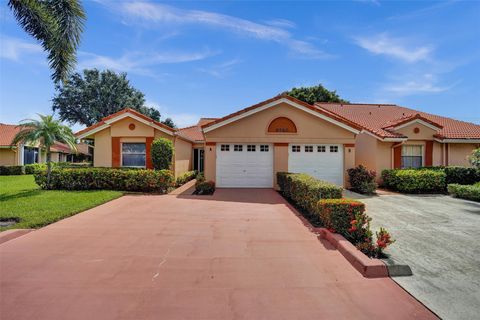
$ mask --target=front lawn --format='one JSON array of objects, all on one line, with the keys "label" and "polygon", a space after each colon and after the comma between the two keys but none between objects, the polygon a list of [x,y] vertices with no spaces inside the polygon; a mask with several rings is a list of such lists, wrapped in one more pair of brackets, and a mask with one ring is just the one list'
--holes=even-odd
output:
[{"label": "front lawn", "polygon": [[24,175],[20,176],[0,176],[0,219],[5,220],[12,219],[19,220],[17,224],[7,227],[0,227],[0,231],[13,228],[38,228],[96,206],[121,196],[123,192],[103,190],[85,191],[41,190],[35,183],[32,175]]}]

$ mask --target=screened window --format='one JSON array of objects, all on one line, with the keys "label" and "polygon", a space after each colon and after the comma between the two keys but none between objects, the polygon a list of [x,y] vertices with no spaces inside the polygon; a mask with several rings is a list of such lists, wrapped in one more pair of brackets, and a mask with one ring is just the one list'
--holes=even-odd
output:
[{"label": "screened window", "polygon": [[296,145],[293,145],[292,148],[292,152],[299,152],[301,151],[300,146]]},{"label": "screened window", "polygon": [[256,150],[256,146],[254,145],[247,145],[247,152],[255,152]]},{"label": "screened window", "polygon": [[317,146],[317,152],[326,152],[326,147],[324,146]]},{"label": "screened window", "polygon": [[221,151],[229,151],[229,145],[222,144],[221,147]]},{"label": "screened window", "polygon": [[146,163],[146,147],[145,143],[122,143],[122,166],[129,167],[145,167]]},{"label": "screened window", "polygon": [[402,168],[418,168],[422,166],[423,154],[422,146],[420,145],[403,145],[402,148],[401,164]]},{"label": "screened window", "polygon": [[243,145],[234,145],[234,151],[243,151]]},{"label": "screened window", "polygon": [[38,163],[38,148],[30,147],[24,147],[23,162],[25,165],[30,164]]},{"label": "screened window", "polygon": [[330,152],[338,152],[338,146],[330,146]]},{"label": "screened window", "polygon": [[305,152],[313,152],[313,146],[305,146]]},{"label": "screened window", "polygon": [[269,146],[267,145],[260,145],[260,151],[263,152],[268,152],[269,150]]}]

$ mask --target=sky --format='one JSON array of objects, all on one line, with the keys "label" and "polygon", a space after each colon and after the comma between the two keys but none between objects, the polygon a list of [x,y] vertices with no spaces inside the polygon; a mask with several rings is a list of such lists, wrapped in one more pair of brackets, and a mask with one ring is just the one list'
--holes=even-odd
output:
[{"label": "sky", "polygon": [[[132,85],[144,93],[147,105],[159,109],[163,118],[171,117],[179,127],[195,124],[200,117],[220,117],[272,97],[293,87],[322,84],[350,102],[375,103],[392,103],[431,113],[480,124],[480,1],[465,2],[457,1],[437,2],[425,1],[393,2],[389,1],[271,2],[230,1],[184,2],[87,0],[82,2],[88,16],[77,57],[77,72],[87,68],[109,69],[126,73]],[[4,0],[0,0],[0,123],[17,123],[22,119],[34,117],[36,113],[52,114],[51,100],[55,93],[45,53],[36,41],[20,28]],[[72,129],[81,129],[80,125],[73,125]]]}]

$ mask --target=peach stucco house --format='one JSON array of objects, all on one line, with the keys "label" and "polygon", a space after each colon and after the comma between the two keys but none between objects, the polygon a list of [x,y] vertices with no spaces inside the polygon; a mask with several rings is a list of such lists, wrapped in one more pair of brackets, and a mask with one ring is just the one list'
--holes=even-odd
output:
[{"label": "peach stucco house", "polygon": [[172,129],[131,109],[125,109],[105,118],[100,122],[77,133],[79,139],[94,139],[94,166],[107,167],[129,166],[151,168],[150,145],[155,138],[162,137],[173,141],[175,148],[173,167],[176,176],[188,170],[204,171],[206,179],[215,181],[218,187],[258,187],[269,188],[275,186],[275,173],[280,171],[303,172],[339,185],[346,185],[346,170],[360,164],[378,171],[388,168],[440,165],[468,165],[467,157],[473,149],[480,145],[480,126],[392,105],[364,104],[338,104],[322,103],[311,105],[283,94],[221,118],[202,118],[195,126],[179,129]]}]

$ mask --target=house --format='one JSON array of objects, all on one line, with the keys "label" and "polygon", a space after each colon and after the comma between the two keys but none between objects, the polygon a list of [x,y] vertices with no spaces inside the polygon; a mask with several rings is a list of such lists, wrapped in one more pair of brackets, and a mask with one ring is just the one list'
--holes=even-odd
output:
[{"label": "house", "polygon": [[[15,136],[21,129],[18,125],[6,124],[0,123],[0,165],[4,166],[23,165],[37,163],[42,163],[46,162],[46,152],[40,148],[39,144],[21,145],[12,145],[12,142]],[[93,156],[89,151],[88,146],[86,147],[81,144],[78,147],[77,153],[72,152],[66,144],[56,142],[51,148],[52,162],[64,162],[75,157],[81,157],[87,161]]]},{"label": "house", "polygon": [[346,170],[360,164],[379,171],[386,168],[437,165],[468,165],[466,157],[480,142],[480,126],[455,120],[423,113],[394,105],[320,104],[311,105],[283,94],[221,118],[202,118],[196,125],[174,130],[131,109],[125,109],[103,119],[98,123],[77,133],[77,138],[94,140],[94,166],[107,167],[119,167],[123,166],[151,168],[150,145],[155,138],[167,138],[174,143],[175,151],[173,167],[176,176],[188,170],[204,171],[206,179],[215,181],[218,187],[250,187],[269,188],[275,186],[276,172],[286,171],[307,173],[315,177],[340,185],[347,185]]}]

